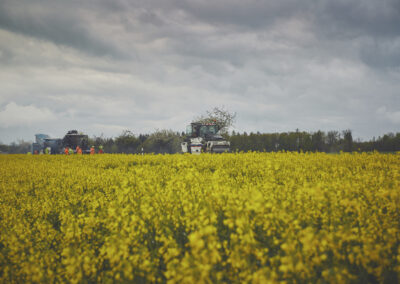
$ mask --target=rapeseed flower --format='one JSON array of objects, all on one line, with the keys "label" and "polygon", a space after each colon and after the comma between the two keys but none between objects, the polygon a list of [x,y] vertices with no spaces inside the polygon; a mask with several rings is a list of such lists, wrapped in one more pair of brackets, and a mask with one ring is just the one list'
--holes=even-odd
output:
[{"label": "rapeseed flower", "polygon": [[131,282],[182,283],[241,282],[264,283],[291,282],[398,282],[400,278],[400,154],[361,153],[333,155],[321,153],[240,153],[219,155],[203,154],[199,156],[181,155],[138,155],[60,156],[0,155],[0,283],[35,282]]}]

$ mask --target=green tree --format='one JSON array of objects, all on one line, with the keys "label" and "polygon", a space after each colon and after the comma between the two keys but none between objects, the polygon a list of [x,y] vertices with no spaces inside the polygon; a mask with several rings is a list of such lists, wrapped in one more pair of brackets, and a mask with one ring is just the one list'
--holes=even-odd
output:
[{"label": "green tree", "polygon": [[26,153],[31,150],[31,143],[23,140],[18,140],[18,142],[12,142],[9,146],[9,153],[13,154]]},{"label": "green tree", "polygon": [[328,131],[326,138],[326,143],[328,147],[328,152],[337,152],[337,145],[340,139],[340,133],[337,131]]},{"label": "green tree", "polygon": [[312,145],[313,151],[316,151],[321,152],[325,150],[324,148],[325,144],[324,142],[325,140],[325,133],[319,130],[320,131],[316,131],[318,132],[313,133],[311,138],[312,140]]},{"label": "green tree", "polygon": [[346,152],[351,152],[353,149],[353,142],[352,133],[350,129],[348,129],[343,131],[343,150]]},{"label": "green tree", "polygon": [[103,133],[99,136],[94,136],[93,138],[89,138],[89,144],[90,146],[93,145],[98,149],[99,146],[103,146],[103,149],[105,153],[114,153],[118,151],[118,147],[115,144],[115,142],[113,138],[104,137]]},{"label": "green tree", "polygon": [[229,128],[229,127],[233,126],[234,123],[236,118],[236,113],[233,113],[227,110],[223,107],[215,107],[211,110],[205,112],[207,113],[196,118],[195,118],[193,122],[210,123],[214,123],[219,126],[220,130],[221,128],[221,133],[225,133],[226,134]]},{"label": "green tree", "polygon": [[145,152],[149,153],[171,153],[169,154],[180,152],[181,148],[181,143],[183,140],[179,133],[175,133],[174,131],[170,130],[156,130],[156,132],[152,133],[144,142],[142,145]]},{"label": "green tree", "polygon": [[138,148],[140,144],[140,140],[130,131],[128,130],[124,130],[120,136],[116,137],[115,142],[115,143],[118,148],[117,152],[124,153],[136,153],[138,152]]}]

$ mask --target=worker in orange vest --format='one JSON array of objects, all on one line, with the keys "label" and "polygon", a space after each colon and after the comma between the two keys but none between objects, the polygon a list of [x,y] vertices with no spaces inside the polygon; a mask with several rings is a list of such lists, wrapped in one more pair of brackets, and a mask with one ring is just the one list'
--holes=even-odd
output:
[{"label": "worker in orange vest", "polygon": [[69,148],[67,147],[66,146],[64,151],[65,155],[69,155]]},{"label": "worker in orange vest", "polygon": [[82,150],[78,145],[76,148],[76,153],[78,154],[82,154]]},{"label": "worker in orange vest", "polygon": [[95,154],[95,149],[93,145],[90,149],[90,154],[93,155]]}]

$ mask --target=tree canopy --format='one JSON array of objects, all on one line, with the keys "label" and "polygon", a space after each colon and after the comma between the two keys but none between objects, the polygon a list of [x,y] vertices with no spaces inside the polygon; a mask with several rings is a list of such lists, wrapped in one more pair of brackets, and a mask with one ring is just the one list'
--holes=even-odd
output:
[{"label": "tree canopy", "polygon": [[195,118],[193,122],[210,123],[214,123],[219,126],[222,132],[227,132],[228,129],[234,124],[236,117],[236,113],[233,113],[223,107],[214,107],[212,110],[206,111],[206,114],[200,116]]}]

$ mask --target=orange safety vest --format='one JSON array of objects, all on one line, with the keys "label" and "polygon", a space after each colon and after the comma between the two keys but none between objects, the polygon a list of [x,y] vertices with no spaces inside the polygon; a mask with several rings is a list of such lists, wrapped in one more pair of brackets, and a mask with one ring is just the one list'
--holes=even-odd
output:
[{"label": "orange safety vest", "polygon": [[77,149],[77,154],[82,154],[82,149],[80,148]]},{"label": "orange safety vest", "polygon": [[90,154],[92,155],[95,154],[95,149],[92,147],[90,150]]},{"label": "orange safety vest", "polygon": [[65,151],[65,155],[69,155],[69,149],[67,148],[66,147],[64,153]]}]

